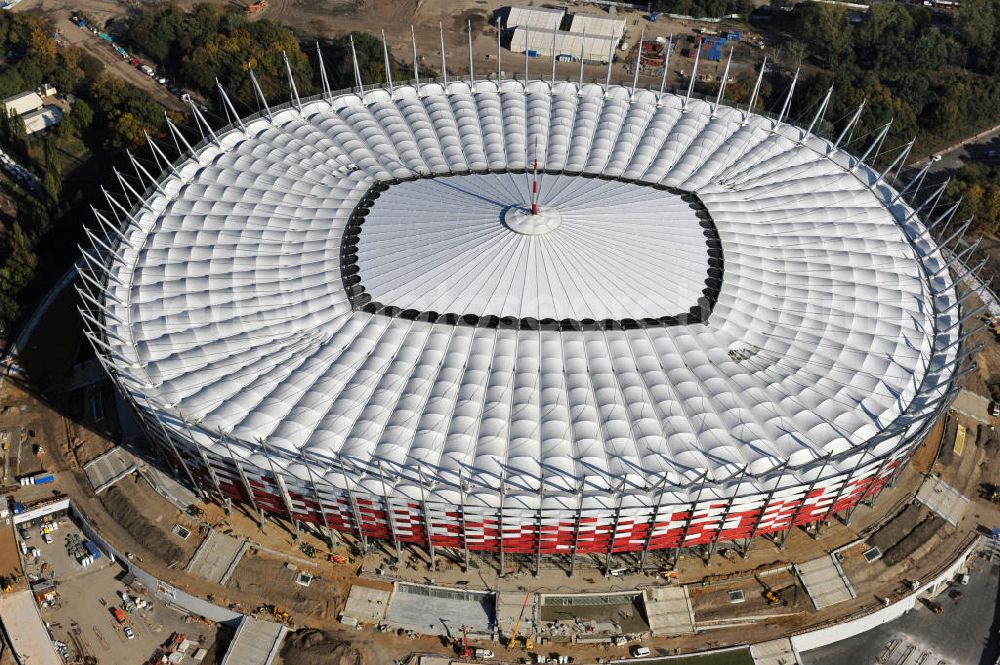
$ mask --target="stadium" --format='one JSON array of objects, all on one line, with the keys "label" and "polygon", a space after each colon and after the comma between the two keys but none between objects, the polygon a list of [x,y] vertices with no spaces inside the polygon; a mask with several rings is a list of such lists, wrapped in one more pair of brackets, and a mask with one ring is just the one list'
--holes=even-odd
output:
[{"label": "stadium", "polygon": [[940,232],[955,211],[931,201],[909,203],[886,176],[905,156],[880,173],[864,161],[882,145],[883,130],[860,159],[841,145],[857,113],[836,141],[799,126],[687,94],[569,81],[465,79],[359,88],[293,100],[214,130],[195,109],[204,138],[171,161],[151,143],[163,170],[142,191],[121,179],[128,203],[110,195],[80,272],[84,319],[98,356],[176,473],[207,497],[342,532],[367,546],[373,539],[464,552],[542,556],[619,555],[645,566],[647,554],[729,543],[748,548],[755,537],[844,516],[889,484],[954,395],[964,361],[957,264]]}]

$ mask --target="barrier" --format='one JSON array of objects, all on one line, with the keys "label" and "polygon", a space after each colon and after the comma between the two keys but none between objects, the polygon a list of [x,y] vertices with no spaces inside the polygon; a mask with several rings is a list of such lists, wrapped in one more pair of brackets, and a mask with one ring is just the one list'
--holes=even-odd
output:
[{"label": "barrier", "polygon": [[240,622],[244,615],[212,603],[179,589],[147,572],[126,557],[101,536],[99,532],[87,521],[85,516],[70,502],[70,512],[86,536],[105,552],[113,562],[117,560],[124,567],[158,599],[194,614],[215,622],[234,626]]}]

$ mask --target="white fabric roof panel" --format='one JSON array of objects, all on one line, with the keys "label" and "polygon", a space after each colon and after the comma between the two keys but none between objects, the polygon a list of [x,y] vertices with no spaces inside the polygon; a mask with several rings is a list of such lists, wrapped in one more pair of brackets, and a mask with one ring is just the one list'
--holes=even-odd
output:
[{"label": "white fabric roof panel", "polygon": [[[528,88],[506,80],[499,94],[495,83],[401,90],[316,102],[230,132],[179,168],[134,216],[107,285],[109,359],[136,400],[167,422],[180,411],[196,431],[229,432],[236,447],[254,451],[262,438],[287,457],[340,458],[405,474],[419,467],[452,484],[460,474],[490,488],[502,474],[510,485],[603,491],[627,475],[637,488],[663,477],[725,479],[746,466],[753,474],[855,448],[947,388],[956,352],[935,329],[934,315],[955,298],[939,279],[932,291],[911,241],[923,228],[901,203],[885,204],[895,194],[847,155],[796,128],[735,111],[693,100],[683,113],[681,98],[641,92],[630,103],[627,90],[532,82]],[[710,256],[700,219],[672,188],[695,194],[710,214],[722,246],[724,269],[718,299],[706,322],[632,329],[509,329],[372,313],[351,303],[341,272],[343,234],[355,207],[376,182],[389,184],[371,203],[357,236],[357,275],[375,301],[404,310],[532,319],[643,319],[680,314],[702,299]],[[530,166],[539,159],[542,211],[559,213],[559,224],[547,233],[520,232],[506,215],[529,206],[531,174],[481,171]],[[933,244],[915,245],[932,264],[941,260]],[[412,475],[390,481],[412,496]],[[587,177],[619,173],[635,182]],[[325,477],[342,485],[346,478],[330,471]]]},{"label": "white fabric roof panel", "polygon": [[511,6],[502,21],[505,29],[511,29],[526,26],[532,29],[548,29],[553,30],[558,29],[565,13],[564,9],[546,8],[536,8],[516,6]]}]

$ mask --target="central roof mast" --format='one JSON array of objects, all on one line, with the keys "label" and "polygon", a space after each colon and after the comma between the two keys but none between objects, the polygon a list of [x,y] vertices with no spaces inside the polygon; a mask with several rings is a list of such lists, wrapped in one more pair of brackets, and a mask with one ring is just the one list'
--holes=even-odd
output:
[{"label": "central roof mast", "polygon": [[537,157],[537,135],[534,140],[534,147],[533,152],[534,154],[533,167],[531,201],[531,215],[537,215],[538,209],[538,195],[539,185],[537,177],[538,164]]}]

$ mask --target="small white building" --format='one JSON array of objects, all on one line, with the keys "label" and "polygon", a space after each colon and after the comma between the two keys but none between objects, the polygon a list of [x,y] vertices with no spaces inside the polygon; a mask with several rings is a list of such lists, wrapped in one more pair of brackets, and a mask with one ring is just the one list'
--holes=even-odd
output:
[{"label": "small white building", "polygon": [[39,109],[22,115],[21,118],[24,123],[27,136],[31,135],[43,130],[51,126],[58,125],[61,121],[62,111],[58,106],[47,105]]},{"label": "small white building", "polygon": [[560,26],[566,11],[561,9],[533,8],[512,6],[499,10],[496,14],[499,23],[507,30],[524,27],[531,29],[542,29],[557,30]]},{"label": "small white building", "polygon": [[557,57],[564,60],[582,60],[590,62],[606,62],[623,37],[625,28],[625,20],[592,14],[568,14],[562,9],[540,9],[521,7],[509,7],[497,13],[498,21],[507,29],[513,29],[509,50],[516,53],[528,52],[531,56]]},{"label": "small white building", "polygon": [[576,33],[585,33],[589,35],[598,35],[612,38],[617,42],[623,38],[625,27],[624,19],[610,18],[598,15],[577,13],[572,15],[569,30]]},{"label": "small white building", "polygon": [[43,101],[40,95],[36,92],[25,92],[6,98],[2,102],[6,116],[20,115],[41,109],[43,106]]},{"label": "small white building", "polygon": [[534,56],[551,57],[554,52],[557,58],[577,61],[581,58],[588,62],[606,62],[613,51],[618,40],[611,36],[596,35],[556,30],[528,28],[517,28],[512,37],[510,48],[511,52],[522,53],[527,51]]}]

